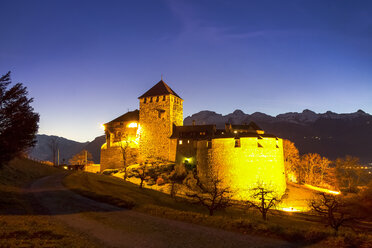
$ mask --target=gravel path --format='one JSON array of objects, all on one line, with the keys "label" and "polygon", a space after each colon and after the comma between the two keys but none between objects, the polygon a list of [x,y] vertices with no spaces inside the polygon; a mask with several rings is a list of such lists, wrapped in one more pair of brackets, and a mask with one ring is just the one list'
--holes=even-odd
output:
[{"label": "gravel path", "polygon": [[67,225],[77,232],[81,233],[98,243],[103,247],[142,247],[146,248],[157,247],[190,247],[194,248],[201,247],[241,247],[293,247],[293,245],[280,240],[246,235],[198,225],[156,217],[98,202],[92,200],[79,195],[65,188],[61,182],[65,174],[59,174],[40,179],[34,182],[29,189],[37,203],[36,213],[50,215]]}]

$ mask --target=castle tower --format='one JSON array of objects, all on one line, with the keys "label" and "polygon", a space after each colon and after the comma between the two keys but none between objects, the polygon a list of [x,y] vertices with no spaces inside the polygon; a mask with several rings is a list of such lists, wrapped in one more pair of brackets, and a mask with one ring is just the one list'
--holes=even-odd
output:
[{"label": "castle tower", "polygon": [[140,139],[139,154],[143,159],[150,158],[155,158],[172,161],[175,161],[176,149],[177,144],[175,139],[171,140],[170,137],[173,131],[173,125],[179,126],[183,126],[183,100],[162,80],[161,80],[149,90],[139,97],[140,105],[140,114],[139,118],[140,128]]}]

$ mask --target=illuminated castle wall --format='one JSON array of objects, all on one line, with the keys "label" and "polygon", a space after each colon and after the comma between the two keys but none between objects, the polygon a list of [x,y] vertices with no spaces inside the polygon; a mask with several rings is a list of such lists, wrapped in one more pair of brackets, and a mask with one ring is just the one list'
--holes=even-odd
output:
[{"label": "illuminated castle wall", "polygon": [[213,125],[200,125],[176,127],[174,132],[171,138],[178,138],[176,163],[188,163],[196,166],[199,175],[202,180],[214,175],[223,180],[224,184],[230,187],[233,192],[236,192],[235,198],[240,199],[242,196],[245,200],[251,193],[249,190],[261,184],[273,190],[280,196],[284,194],[286,187],[284,168],[283,147],[282,139],[270,134],[267,134],[252,121],[250,124],[238,125],[227,124],[225,129],[218,129]]},{"label": "illuminated castle wall", "polygon": [[180,163],[187,163],[196,166],[198,173],[203,180],[216,172],[232,190],[236,192],[235,198],[247,198],[250,188],[256,187],[258,183],[263,184],[274,190],[280,195],[284,194],[286,187],[284,168],[283,149],[282,139],[266,133],[254,123],[239,125],[226,124],[225,129],[217,129],[215,125],[197,125],[183,126],[183,100],[167,85],[162,80],[140,97],[139,96],[140,109],[125,114],[105,124],[106,141],[101,150],[101,171],[110,168],[123,168],[123,155],[120,145],[128,141],[131,149],[128,158],[129,163],[134,163],[136,159],[158,159]]},{"label": "illuminated castle wall", "polygon": [[208,176],[212,173],[222,178],[226,186],[229,186],[237,199],[241,198],[245,199],[252,193],[248,191],[258,185],[256,184],[262,184],[276,191],[279,196],[283,195],[286,188],[286,184],[284,171],[282,139],[271,137],[264,137],[260,138],[254,137],[239,137],[240,146],[236,148],[236,138],[220,138],[212,139],[208,149],[207,141],[199,141],[197,145],[197,152],[196,156],[198,172],[201,178]]},{"label": "illuminated castle wall", "polygon": [[139,148],[139,153],[142,158],[154,158],[171,161],[174,161],[176,152],[176,141],[169,138],[172,135],[173,125],[183,126],[183,100],[177,96],[170,94],[169,95],[151,96],[142,96],[139,98],[140,102],[140,110],[139,121],[141,128]]}]

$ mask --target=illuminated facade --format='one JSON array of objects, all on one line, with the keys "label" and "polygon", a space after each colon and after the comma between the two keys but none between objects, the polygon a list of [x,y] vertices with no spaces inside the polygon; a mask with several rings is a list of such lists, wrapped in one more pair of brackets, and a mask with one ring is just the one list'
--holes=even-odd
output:
[{"label": "illuminated facade", "polygon": [[246,198],[250,194],[249,189],[255,187],[258,183],[263,184],[275,191],[280,196],[284,194],[286,187],[284,168],[283,149],[282,139],[266,133],[254,123],[239,125],[226,124],[225,129],[217,129],[215,125],[197,125],[183,126],[183,100],[167,85],[162,80],[144,94],[139,97],[140,110],[129,112],[105,124],[106,141],[101,150],[101,170],[123,167],[122,151],[120,147],[123,143],[128,144],[136,156],[130,156],[145,160],[151,158],[188,164],[196,167],[198,173],[202,179],[217,173],[231,189],[235,194],[235,198]]},{"label": "illuminated facade", "polygon": [[283,147],[282,140],[273,135],[267,134],[253,122],[252,122],[247,125],[236,125],[226,124],[225,129],[216,129],[215,125],[200,125],[176,127],[174,132],[171,138],[177,138],[177,154],[176,159],[177,163],[188,163],[192,166],[195,165],[201,180],[216,175],[223,180],[224,184],[229,187],[234,194],[234,198],[239,199],[247,199],[251,193],[250,190],[260,184],[274,191],[280,196],[284,194],[286,187],[284,168]]}]

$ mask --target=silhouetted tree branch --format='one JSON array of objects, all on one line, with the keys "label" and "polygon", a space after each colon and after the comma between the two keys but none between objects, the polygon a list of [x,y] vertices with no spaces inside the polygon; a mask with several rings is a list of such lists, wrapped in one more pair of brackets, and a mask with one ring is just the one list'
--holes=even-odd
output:
[{"label": "silhouetted tree branch", "polygon": [[220,178],[217,172],[204,179],[206,180],[201,180],[197,174],[195,169],[192,174],[193,176],[193,184],[190,179],[186,182],[186,186],[194,193],[187,193],[186,196],[190,197],[200,204],[205,207],[209,210],[209,215],[212,216],[215,210],[224,209],[231,206],[231,191],[229,187],[225,186],[221,177]]},{"label": "silhouetted tree branch", "polygon": [[340,226],[341,226],[347,221],[353,220],[347,215],[346,204],[340,197],[335,195],[323,193],[318,193],[319,197],[310,201],[310,205],[311,209],[323,217],[327,224],[331,227],[337,232],[338,232]]},{"label": "silhouetted tree branch", "polygon": [[250,190],[251,192],[251,198],[253,198],[253,200],[247,202],[248,207],[253,207],[257,209],[261,212],[263,220],[267,221],[267,214],[270,209],[276,206],[276,204],[280,202],[280,198],[276,195],[275,191],[271,190],[263,185],[259,183],[258,186]]}]

